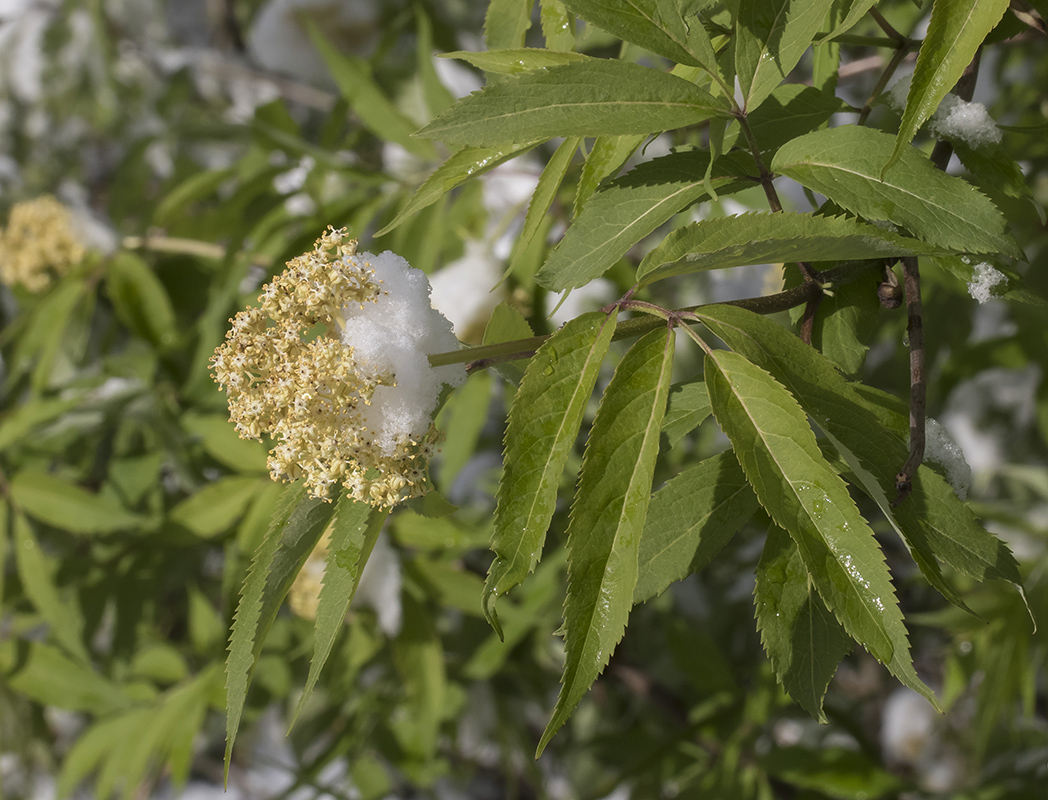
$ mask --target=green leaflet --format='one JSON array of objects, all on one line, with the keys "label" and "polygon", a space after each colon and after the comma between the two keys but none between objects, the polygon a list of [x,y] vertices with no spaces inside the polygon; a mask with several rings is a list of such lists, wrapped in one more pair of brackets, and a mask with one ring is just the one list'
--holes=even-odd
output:
[{"label": "green leaflet", "polygon": [[0,421],[0,451],[5,451],[13,445],[27,437],[36,427],[63,415],[68,411],[84,404],[85,398],[78,394],[78,396],[60,399],[52,399],[34,398],[4,411]]},{"label": "green leaflet", "polygon": [[415,781],[432,780],[431,765],[439,740],[441,718],[445,707],[447,688],[444,653],[433,610],[406,591],[402,596],[403,612],[403,626],[393,645],[394,659],[404,698],[402,707],[394,712],[390,721],[390,728],[400,746],[411,759],[407,765]]},{"label": "green leaflet", "polygon": [[812,344],[847,375],[855,375],[862,369],[868,348],[866,343],[876,328],[880,307],[877,290],[883,275],[883,269],[870,269],[862,272],[855,280],[835,287],[832,294],[824,295],[817,310],[812,331]]},{"label": "green leaflet", "polygon": [[957,82],[987,35],[1000,21],[1008,7],[1010,0],[935,0],[925,37],[920,50],[908,93],[906,105],[892,152],[881,170],[885,173],[895,165],[921,126],[935,111],[944,97]]},{"label": "green leaflet", "polygon": [[540,0],[540,20],[546,47],[555,51],[566,51],[575,49],[575,20],[574,15],[570,14],[561,0]]},{"label": "green leaflet", "polygon": [[[664,156],[640,165],[612,182],[591,197],[536,276],[538,284],[555,291],[582,286],[605,272],[634,245],[680,211],[707,195],[706,176],[710,158],[704,151],[689,151]],[[718,193],[729,193],[751,185],[742,179],[747,167],[738,158],[730,156],[717,160],[710,182]]]},{"label": "green leaflet", "polygon": [[464,99],[420,130],[416,135],[461,145],[494,145],[567,136],[646,134],[684,127],[715,117],[726,117],[730,114],[727,100],[716,98],[683,78],[623,61],[607,59],[590,59],[582,62],[527,72],[506,78]]},{"label": "green leaflet", "polygon": [[844,107],[841,101],[830,92],[825,92],[815,88],[798,84],[785,84],[776,88],[761,106],[748,116],[748,124],[764,158],[768,159],[784,144],[793,139],[818,128]]},{"label": "green leaflet", "polygon": [[881,179],[881,172],[894,147],[890,135],[864,127],[850,125],[813,132],[785,144],[772,159],[771,170],[792,178],[850,211],[869,220],[886,220],[903,227],[928,243],[957,252],[990,253],[999,252],[1018,258],[1023,255],[1007,230],[1005,218],[993,203],[962,179],[943,173],[915,148],[905,149],[901,156],[901,165]]},{"label": "green leaflet", "polygon": [[523,47],[526,32],[530,27],[530,15],[534,0],[490,0],[485,17],[484,30],[485,44],[489,50]]},{"label": "green leaflet", "polygon": [[856,25],[878,1],[876,0],[844,0],[840,3],[842,20],[832,30],[827,36],[821,39],[820,43],[828,42],[846,32]]},{"label": "green leaflet", "polygon": [[854,218],[820,216],[809,213],[781,213],[751,213],[699,221],[674,230],[642,260],[637,273],[639,283],[643,286],[668,277],[706,270],[773,262],[855,260],[918,254],[934,255],[944,251],[916,239],[906,238]]},{"label": "green leaflet", "polygon": [[37,702],[41,705],[77,711],[83,711],[102,716],[132,705],[135,698],[87,664],[69,657],[59,648],[45,643],[22,639],[8,638],[0,642],[0,672],[4,679],[4,686]]},{"label": "green leaflet", "polygon": [[266,445],[259,441],[240,438],[234,426],[230,424],[227,414],[198,414],[190,412],[182,415],[181,423],[185,430],[200,439],[200,444],[208,455],[232,470],[243,473],[268,474]]},{"label": "green leaflet", "polygon": [[871,530],[856,508],[843,481],[822,457],[803,411],[789,392],[770,375],[736,352],[716,351],[706,357],[705,376],[715,417],[732,443],[734,451],[763,507],[777,524],[787,530],[797,544],[808,573],[823,600],[851,636],[887,666],[901,681],[934,702],[934,696],[914,672],[905,628],[883,556]]},{"label": "green leaflet", "polygon": [[757,570],[754,594],[757,623],[763,645],[786,692],[807,711],[821,722],[826,721],[822,706],[827,687],[840,661],[852,649],[852,641],[812,587],[799,550],[788,534],[776,525],[771,525]]},{"label": "green leaflet", "polygon": [[341,52],[329,42],[315,22],[307,19],[307,27],[312,43],[323,59],[342,96],[362,123],[381,140],[395,142],[410,152],[423,158],[435,158],[436,152],[432,144],[411,137],[416,127],[386,96],[372,78],[370,66],[366,60]]},{"label": "green leaflet", "polygon": [[568,575],[564,625],[566,660],[558,702],[537,747],[537,758],[606,665],[614,649],[624,633],[638,577],[638,558],[642,531],[651,495],[653,474],[659,447],[659,432],[666,405],[673,355],[673,336],[670,330],[655,330],[638,340],[624,356],[603,396],[588,440],[568,527]]},{"label": "green leaflet", "polygon": [[344,626],[346,614],[357,589],[362,572],[389,513],[388,509],[374,508],[366,504],[355,502],[344,493],[337,505],[331,531],[323,583],[319,594],[315,622],[314,651],[305,685],[289,724],[289,729],[293,727],[313,690],[317,679],[330,653],[336,637]]},{"label": "green leaflet", "polygon": [[291,484],[284,491],[280,506],[272,518],[268,531],[259,546],[242,587],[240,600],[233,621],[226,667],[227,722],[226,727],[225,778],[227,782],[232,750],[242,713],[252,672],[268,631],[296,575],[328,524],[334,511],[334,504],[305,496],[305,488],[300,484]]},{"label": "green leaflet", "polygon": [[421,210],[428,207],[458,186],[532,149],[535,144],[509,144],[501,147],[465,147],[452,154],[421,185],[397,214],[395,218],[376,233],[376,237],[384,235],[401,225],[404,221],[412,218]]},{"label": "green leaflet", "polygon": [[211,537],[225,532],[240,518],[259,491],[269,483],[269,479],[254,476],[228,475],[204,486],[199,490],[172,508],[169,514],[170,521],[183,527],[200,537]]},{"label": "green leaflet", "polygon": [[662,432],[671,448],[675,446],[682,438],[700,425],[711,413],[708,393],[704,383],[700,381],[675,385],[670,387],[667,410],[663,421]]},{"label": "green leaflet", "polygon": [[615,329],[614,319],[600,312],[591,312],[569,322],[546,341],[530,361],[509,413],[505,439],[504,473],[499,485],[491,548],[495,554],[485,585],[483,605],[486,616],[496,631],[501,631],[494,606],[497,598],[518,584],[533,570],[540,557],[545,535],[554,511],[560,477],[567,459],[574,446],[586,404],[591,394]]},{"label": "green leaflet", "polygon": [[107,292],[120,319],[135,333],[156,345],[158,350],[165,351],[178,343],[179,335],[175,313],[166,289],[143,259],[133,253],[123,250],[113,255],[106,273]]},{"label": "green leaflet", "polygon": [[142,525],[145,518],[127,510],[108,497],[90,492],[47,473],[33,470],[23,470],[15,475],[10,484],[11,495],[17,503],[29,516],[68,532],[80,534],[108,533],[133,529]]},{"label": "green leaflet", "polygon": [[442,54],[441,58],[452,58],[464,61],[486,72],[497,74],[513,75],[533,70],[590,60],[587,56],[579,53],[551,50],[539,48],[517,48],[513,49],[473,52],[475,51],[458,51]]},{"label": "green leaflet", "polygon": [[529,204],[524,225],[519,235],[512,264],[508,269],[515,273],[528,246],[543,225],[546,215],[554,201],[575,154],[583,140],[578,137],[570,137],[565,139],[557,149],[543,170]]},{"label": "green leaflet", "polygon": [[631,42],[678,63],[702,67],[720,81],[715,52],[708,33],[694,13],[713,3],[707,0],[691,4],[686,15],[682,0],[565,0],[565,5],[578,16],[625,41]]},{"label": "green leaflet", "polygon": [[[696,311],[705,325],[734,350],[765,369],[789,389],[816,423],[848,451],[842,454],[861,479],[866,472],[874,477],[881,490],[870,495],[876,502],[879,494],[892,498],[895,494],[894,477],[907,454],[907,417],[893,408],[899,401],[870,388],[847,382],[823,356],[778,324],[746,310],[724,305],[705,307]],[[1001,579],[1022,586],[1016,563],[1006,545],[979,525],[969,507],[959,500],[945,480],[925,465],[918,470],[911,495],[891,512],[909,547],[921,549],[976,580]]]},{"label": "green leaflet", "polygon": [[702,461],[679,474],[652,495],[639,550],[639,575],[633,596],[634,605],[643,602],[659,594],[671,585],[706,566],[758,509],[759,504],[738,462],[730,451]]},{"label": "green leaflet", "polygon": [[573,209],[574,215],[578,217],[586,203],[593,195],[602,181],[619,170],[647,137],[642,135],[636,136],[597,137],[583,165]]},{"label": "green leaflet", "polygon": [[[50,636],[83,664],[90,664],[90,657],[83,643],[83,621],[79,606],[63,601],[54,579],[55,570],[42,550],[28,521],[22,513],[16,510],[11,516],[12,542],[17,572],[25,593],[50,630]],[[0,528],[6,538],[8,511],[7,504],[3,502],[0,506]]]},{"label": "green leaflet", "polygon": [[833,0],[740,0],[736,17],[735,64],[738,81],[742,91],[744,111],[750,112],[757,108],[784,79],[797,64],[823,23]]}]

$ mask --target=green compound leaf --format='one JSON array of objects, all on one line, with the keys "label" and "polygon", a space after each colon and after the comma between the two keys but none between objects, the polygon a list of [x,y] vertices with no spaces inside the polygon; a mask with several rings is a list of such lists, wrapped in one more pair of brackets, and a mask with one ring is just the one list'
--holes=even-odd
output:
[{"label": "green compound leaf", "polygon": [[769,374],[736,352],[716,351],[706,357],[705,375],[713,409],[763,507],[777,524],[787,530],[797,544],[806,569],[823,600],[850,635],[890,669],[903,682],[935,703],[934,695],[917,677],[910,657],[907,635],[882,553],[867,522],[860,515],[842,479],[822,457],[806,416],[791,394]]},{"label": "green compound leaf", "polygon": [[854,218],[819,216],[808,213],[749,213],[740,215],[699,221],[674,230],[643,259],[637,273],[641,286],[664,278],[712,269],[773,262],[856,260],[918,254],[931,255],[943,253],[946,248],[936,248],[916,239],[903,237]]},{"label": "green compound leaf", "polygon": [[785,78],[797,64],[824,22],[833,0],[740,0],[736,20],[735,66],[744,101],[744,110],[750,112],[757,108]]},{"label": "green compound leaf", "polygon": [[666,406],[673,355],[673,334],[667,330],[655,330],[636,342],[620,363],[602,399],[588,440],[568,528],[568,577],[564,624],[566,661],[558,703],[537,747],[537,758],[606,665],[614,649],[624,633],[638,577],[639,548],[651,494],[653,474],[659,447],[659,433]]},{"label": "green compound leaf", "polygon": [[923,123],[935,112],[943,98],[957,82],[987,35],[1000,21],[1009,5],[1009,0],[934,0],[927,32],[920,50],[908,93],[906,105],[892,152],[882,169],[886,172],[894,166]]},{"label": "green compound leaf", "polygon": [[531,360],[510,409],[505,438],[504,472],[498,491],[491,547],[495,554],[484,588],[483,607],[489,623],[502,635],[495,609],[496,598],[518,584],[532,571],[539,560],[546,533],[555,508],[558,485],[567,459],[574,447],[583,414],[614,332],[615,320],[602,312],[591,312],[569,322],[546,341]]},{"label": "green compound leaf", "polygon": [[225,778],[227,782],[232,750],[242,714],[251,675],[266,636],[296,575],[328,524],[334,511],[334,505],[314,498],[305,498],[305,487],[294,483],[286,489],[268,530],[257,550],[241,590],[241,596],[233,621],[226,667],[227,721],[226,729]]},{"label": "green compound leaf", "polygon": [[587,56],[579,53],[550,50],[538,48],[517,48],[512,49],[489,51],[457,51],[443,54],[439,57],[462,60],[488,73],[514,75],[534,70],[589,60]]},{"label": "green compound leaf", "polygon": [[431,205],[453,189],[474,178],[534,148],[534,144],[511,144],[500,147],[465,147],[453,154],[422,183],[393,220],[376,233],[376,237],[386,234]]},{"label": "green compound leaf", "polygon": [[807,134],[784,145],[773,158],[771,169],[825,196],[842,207],[869,220],[885,220],[905,228],[928,243],[957,252],[1000,253],[1019,258],[1023,255],[1007,229],[1005,217],[991,201],[962,179],[941,172],[918,150],[910,147],[902,152],[900,166],[881,179],[881,172],[893,149],[893,138],[887,134],[860,126],[842,126]]},{"label": "green compound leaf", "polygon": [[319,595],[315,621],[314,650],[306,683],[289,725],[289,729],[293,727],[312,692],[337,636],[344,626],[346,615],[359,584],[360,577],[389,513],[389,509],[373,507],[353,500],[344,493],[335,510],[335,518],[332,524],[323,583]]},{"label": "green compound leaf", "polygon": [[895,475],[908,456],[908,421],[906,415],[895,410],[898,401],[883,393],[845,380],[827,359],[781,326],[750,311],[728,306],[709,306],[696,311],[705,325],[727,345],[767,371],[789,389],[820,428],[829,434],[871,498],[879,503],[916,558],[933,586],[939,573],[936,558],[975,580],[1002,579],[1022,587],[1017,565],[1006,545],[979,525],[972,511],[956,495],[944,479],[925,465],[919,468],[910,497],[892,510],[886,500],[895,496]]},{"label": "green compound leaf", "polygon": [[680,473],[652,495],[639,552],[639,575],[632,599],[635,605],[661,593],[672,584],[705,567],[758,509],[759,504],[738,462],[730,451],[702,461]]},{"label": "green compound leaf", "polygon": [[606,59],[589,59],[582,62],[527,72],[504,79],[464,99],[419,131],[416,135],[462,145],[496,145],[566,136],[649,134],[696,124],[712,117],[728,117],[728,101],[714,97],[687,80],[628,62]]},{"label": "green compound leaf", "polygon": [[682,0],[565,0],[565,5],[576,14],[596,26],[624,40],[638,45],[678,63],[702,67],[719,78],[715,52],[708,33],[694,13],[711,4],[708,0],[690,3],[690,13],[686,15]]},{"label": "green compound leaf", "polygon": [[822,707],[826,689],[840,661],[853,648],[851,639],[811,586],[799,549],[786,532],[774,524],[769,529],[764,549],[757,569],[754,596],[758,629],[765,649],[779,679],[787,693],[807,711],[821,722],[826,722]]},{"label": "green compound leaf", "polygon": [[[536,276],[538,284],[555,291],[581,286],[601,275],[638,242],[680,211],[708,195],[706,177],[710,157],[702,150],[667,155],[641,165],[613,181],[591,197]],[[751,185],[743,178],[747,165],[733,155],[715,161],[710,183],[719,194],[726,194]]]}]

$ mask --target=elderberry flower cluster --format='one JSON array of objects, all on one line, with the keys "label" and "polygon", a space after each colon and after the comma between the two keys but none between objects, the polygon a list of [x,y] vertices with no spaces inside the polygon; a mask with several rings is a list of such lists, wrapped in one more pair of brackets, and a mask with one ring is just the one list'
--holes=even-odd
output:
[{"label": "elderberry flower cluster", "polygon": [[85,249],[75,231],[69,210],[53,196],[46,195],[14,205],[9,214],[7,225],[0,233],[0,282],[12,286],[20,283],[28,292],[37,293],[44,291],[56,276],[62,275],[83,258]]},{"label": "elderberry flower cluster", "polygon": [[262,289],[259,306],[240,311],[232,320],[232,327],[210,361],[217,381],[226,390],[231,418],[242,438],[260,439],[266,434],[275,442],[267,461],[274,480],[303,480],[313,496],[327,499],[331,485],[343,484],[355,500],[388,507],[425,491],[428,463],[439,436],[431,420],[443,385],[457,386],[466,379],[463,365],[432,368],[427,355],[459,348],[448,321],[429,304],[430,285],[424,274],[390,251],[377,255],[356,252],[356,240],[348,239],[346,230],[329,228],[310,252],[289,261],[285,270]]}]

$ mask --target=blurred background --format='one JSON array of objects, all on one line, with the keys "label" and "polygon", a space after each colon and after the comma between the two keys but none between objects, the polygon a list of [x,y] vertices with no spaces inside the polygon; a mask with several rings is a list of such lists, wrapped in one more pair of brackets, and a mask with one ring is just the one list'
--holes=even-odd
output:
[{"label": "blurred background", "polygon": [[[485,49],[486,2],[467,0],[0,0],[0,220],[8,220],[0,258],[8,273],[0,297],[0,796],[16,798],[554,798],[1035,798],[1048,786],[1048,381],[1048,259],[1044,207],[1048,201],[1048,52],[1043,35],[1009,13],[984,51],[974,98],[1002,128],[1001,157],[976,169],[953,158],[949,170],[975,182],[1005,210],[1030,263],[1016,267],[1027,288],[981,299],[948,267],[924,270],[930,413],[971,468],[969,502],[989,528],[1008,542],[1020,563],[1038,631],[1014,587],[949,577],[978,617],[949,606],[927,585],[898,540],[882,539],[910,628],[917,669],[943,700],[942,716],[860,650],[845,659],[827,697],[828,724],[819,725],[781,693],[753,624],[753,572],[765,535],[759,518],[736,536],[709,568],[633,611],[632,625],[606,672],[538,762],[533,750],[555,700],[562,663],[563,535],[574,470],[570,468],[542,567],[506,601],[504,644],[485,623],[480,604],[507,404],[520,372],[478,373],[448,401],[437,421],[447,436],[433,470],[436,487],[458,509],[449,514],[397,511],[378,542],[348,620],[303,717],[286,731],[308,669],[323,551],[308,561],[261,651],[224,795],[224,665],[230,620],[252,554],[278,501],[261,444],[237,439],[207,364],[232,314],[329,225],[347,226],[368,251],[394,250],[432,277],[434,305],[452,320],[460,340],[478,344],[498,304],[521,320],[520,337],[542,333],[627,291],[645,242],[600,279],[566,297],[550,296],[531,278],[571,219],[579,157],[537,235],[519,244],[526,209],[553,148],[501,153],[469,183],[420,203],[416,191],[450,153],[410,134],[460,97],[485,85],[482,72],[438,53]],[[782,265],[763,265],[662,282],[651,300],[677,306],[775,292],[782,286]],[[883,35],[868,17],[833,52],[840,65],[827,89],[857,108],[869,99],[891,53],[866,41]],[[882,310],[866,323],[869,351],[855,370],[862,381],[906,397],[905,314]],[[711,421],[665,444],[658,480],[728,445]],[[555,47],[617,57],[622,43],[582,25],[561,27]],[[686,210],[673,222],[767,208],[758,189]],[[535,4],[527,44],[540,47],[567,14],[554,0]],[[929,10],[901,0],[878,5],[897,28],[919,38]],[[642,143],[624,167],[703,140],[686,130]],[[681,346],[674,379],[689,380],[701,369],[700,352]],[[15,236],[13,208],[47,195],[59,202],[23,210],[32,238]],[[870,122],[894,133],[899,111],[878,99]],[[794,78],[809,83],[823,73],[809,55]],[[811,208],[800,188],[783,192],[796,209]],[[520,4],[495,0],[493,14]]]}]

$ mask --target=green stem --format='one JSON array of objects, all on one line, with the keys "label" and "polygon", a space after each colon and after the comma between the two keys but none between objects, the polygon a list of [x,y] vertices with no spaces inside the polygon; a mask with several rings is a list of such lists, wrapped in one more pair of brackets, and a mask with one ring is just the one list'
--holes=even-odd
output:
[{"label": "green stem", "polygon": [[[469,364],[472,371],[507,361],[530,358],[550,336],[546,335],[495,344],[478,346],[429,356],[430,365],[436,367],[458,364]],[[701,304],[677,310],[678,313],[693,311],[711,305],[733,305],[764,315],[781,312],[806,303],[811,299],[812,285],[808,282],[776,294],[716,303]],[[860,276],[867,270],[880,268],[878,262],[862,261],[847,263],[815,274],[819,286],[847,284]],[[614,341],[639,336],[666,325],[665,319],[653,316],[642,316],[618,321],[613,337]]]}]

